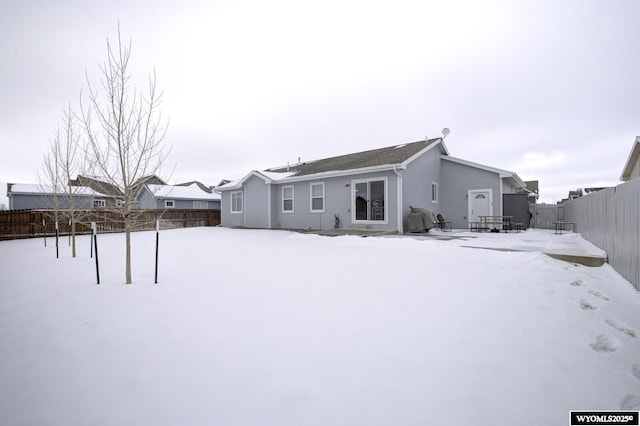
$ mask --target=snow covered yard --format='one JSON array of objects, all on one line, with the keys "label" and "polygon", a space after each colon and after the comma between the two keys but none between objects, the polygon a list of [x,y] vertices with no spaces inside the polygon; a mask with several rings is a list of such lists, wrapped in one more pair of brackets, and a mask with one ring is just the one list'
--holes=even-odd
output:
[{"label": "snow covered yard", "polygon": [[[275,231],[194,228],[161,232],[159,284],[153,285],[155,232],[134,233],[134,285],[124,285],[123,235],[99,235],[101,285],[97,285],[87,237],[79,237],[79,258],[72,259],[64,238],[57,260],[52,238],[45,249],[42,239],[0,242],[0,423],[10,425],[433,425],[568,425],[570,410],[640,409],[640,294],[608,265],[592,268],[556,260],[537,252],[507,252],[460,247],[470,242],[399,238],[326,237]],[[527,231],[510,244],[522,247],[537,234]]]}]

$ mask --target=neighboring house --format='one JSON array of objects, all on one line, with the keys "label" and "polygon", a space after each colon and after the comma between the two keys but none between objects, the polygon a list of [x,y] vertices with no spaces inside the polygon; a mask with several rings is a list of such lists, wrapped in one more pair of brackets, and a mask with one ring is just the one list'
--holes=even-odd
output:
[{"label": "neighboring house", "polygon": [[441,214],[457,228],[467,228],[470,221],[477,221],[479,215],[502,215],[502,194],[525,192],[525,184],[515,173],[451,157],[441,138],[403,144],[261,171],[252,171],[239,180],[226,183],[214,189],[221,195],[221,222],[223,226],[259,228],[306,229],[328,230],[337,226],[349,229],[365,229],[402,232],[407,229],[407,217],[410,206],[423,208]]},{"label": "neighboring house", "polygon": [[630,153],[620,178],[621,181],[629,181],[636,178],[640,177],[640,136],[637,136],[634,142]]},{"label": "neighboring house", "polygon": [[[24,209],[68,209],[70,205],[69,192],[73,195],[75,209],[94,209],[121,207],[123,198],[122,194],[117,187],[97,178],[78,176],[78,179],[72,180],[67,188],[56,193],[52,187],[34,184],[7,184],[7,195],[9,199],[9,209],[15,210]],[[213,192],[211,188],[197,181],[176,185],[157,184],[154,182],[163,182],[154,175],[136,183],[137,190],[134,208],[143,209],[163,209],[167,208],[184,209],[220,209],[220,195]]]},{"label": "neighboring house", "polygon": [[92,209],[95,200],[101,196],[91,188],[85,187],[69,187],[65,189],[55,190],[53,186],[32,184],[7,183],[7,194],[9,201],[9,210],[44,209],[68,209],[71,204],[71,197],[73,197],[73,204],[75,209]]},{"label": "neighboring house", "polygon": [[213,192],[210,188],[196,181],[184,184],[169,185],[143,184],[137,195],[138,205],[140,209],[209,209],[220,210],[220,195]]},{"label": "neighboring house", "polygon": [[[94,200],[94,208],[108,208],[121,207],[123,202],[124,197],[120,188],[106,178],[97,176],[86,176],[78,175],[75,180],[70,180],[69,185],[74,186],[82,186],[91,188],[101,195]],[[148,175],[137,180],[132,186],[132,191],[135,195],[144,184],[154,184],[167,185],[164,181],[155,175]]]}]

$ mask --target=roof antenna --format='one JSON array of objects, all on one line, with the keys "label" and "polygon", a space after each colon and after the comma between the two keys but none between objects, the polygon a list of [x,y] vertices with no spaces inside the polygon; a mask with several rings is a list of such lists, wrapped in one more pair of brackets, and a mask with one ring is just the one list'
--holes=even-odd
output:
[{"label": "roof antenna", "polygon": [[443,128],[441,132],[442,134],[442,139],[444,140],[450,133],[450,129],[445,127],[446,128]]}]

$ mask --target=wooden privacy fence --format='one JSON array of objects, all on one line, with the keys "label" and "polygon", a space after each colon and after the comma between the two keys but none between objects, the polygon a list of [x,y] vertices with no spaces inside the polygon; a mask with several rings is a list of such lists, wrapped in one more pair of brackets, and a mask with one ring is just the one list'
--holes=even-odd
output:
[{"label": "wooden privacy fence", "polygon": [[[0,240],[36,237],[45,235],[50,236],[55,235],[56,229],[56,217],[58,217],[58,230],[61,235],[68,235],[71,231],[71,226],[69,222],[69,212],[62,210],[30,210],[26,211],[0,211]],[[161,229],[168,229],[203,226],[216,226],[220,224],[220,210],[136,210],[132,213],[133,231],[150,230],[155,229],[156,219],[160,221]],[[98,210],[75,210],[76,234],[86,234],[91,233],[91,223],[95,221],[99,233],[124,231],[124,218],[119,210],[102,209]]]},{"label": "wooden privacy fence", "polygon": [[636,179],[613,188],[607,188],[573,200],[565,205],[566,220],[575,223],[578,230],[583,237],[602,249],[606,251],[609,264],[636,287],[640,291],[640,179]]}]

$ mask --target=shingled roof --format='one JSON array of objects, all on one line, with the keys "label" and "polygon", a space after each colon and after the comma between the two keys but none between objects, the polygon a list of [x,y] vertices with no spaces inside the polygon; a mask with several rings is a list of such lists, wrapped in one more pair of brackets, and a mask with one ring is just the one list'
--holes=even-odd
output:
[{"label": "shingled roof", "polygon": [[441,140],[440,138],[431,139],[360,152],[296,164],[288,166],[274,168],[266,170],[269,172],[294,172],[294,176],[301,176],[327,172],[348,170],[379,166],[400,164],[426,148],[433,145]]}]

